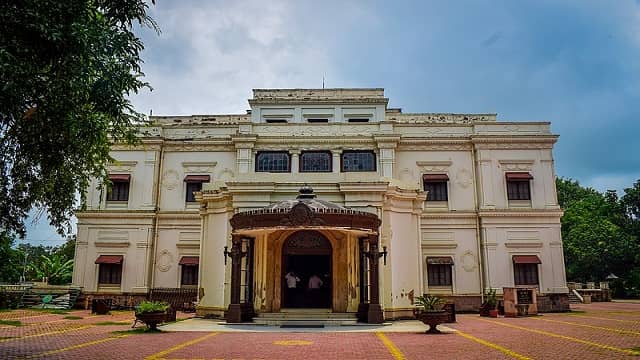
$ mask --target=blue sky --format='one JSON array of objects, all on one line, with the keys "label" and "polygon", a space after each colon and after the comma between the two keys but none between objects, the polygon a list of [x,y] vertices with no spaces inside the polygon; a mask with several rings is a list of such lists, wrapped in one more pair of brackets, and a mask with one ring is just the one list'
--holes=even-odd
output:
[{"label": "blue sky", "polygon": [[[287,87],[321,87],[324,75],[327,87],[384,87],[391,107],[400,107],[406,112],[496,112],[500,121],[551,121],[553,132],[561,136],[554,150],[556,175],[572,178],[602,191],[609,189],[621,190],[640,178],[640,39],[640,0],[590,1],[409,1],[161,1],[150,9],[162,32],[159,36],[149,30],[138,31],[145,44],[143,69],[154,90],[133,96],[132,100],[140,112],[158,115],[244,113],[252,88]],[[28,240],[56,239],[43,218],[30,226]]]}]

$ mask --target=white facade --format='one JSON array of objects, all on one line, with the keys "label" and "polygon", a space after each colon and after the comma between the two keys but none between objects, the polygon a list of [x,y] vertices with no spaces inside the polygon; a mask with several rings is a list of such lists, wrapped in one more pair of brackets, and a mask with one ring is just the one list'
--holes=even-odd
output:
[{"label": "white facade", "polygon": [[[88,190],[88,209],[79,215],[74,282],[90,294],[145,294],[153,287],[181,287],[182,257],[199,255],[199,284],[203,313],[223,311],[229,300],[230,267],[224,265],[223,248],[231,243],[230,216],[240,211],[260,208],[278,201],[295,198],[299,188],[308,182],[319,198],[349,208],[376,213],[382,221],[380,243],[388,249],[387,265],[381,265],[380,300],[388,318],[403,316],[411,309],[414,295],[432,293],[450,296],[464,309],[478,306],[483,289],[514,286],[515,255],[536,255],[541,264],[537,264],[538,288],[540,294],[567,294],[560,228],[561,211],[557,203],[552,149],[557,139],[547,122],[497,122],[495,114],[407,114],[388,108],[383,89],[255,89],[249,114],[151,117],[151,126],[141,129],[142,144],[134,148],[114,144],[112,155],[118,161],[110,166],[110,173],[129,176],[129,192],[126,201],[107,201],[107,193],[95,184]],[[120,284],[99,284],[99,264],[94,264],[100,255],[122,255]],[[428,283],[427,257],[452,259],[450,285],[433,286]],[[259,172],[256,162],[257,154],[267,151],[288,152],[289,172]],[[369,171],[343,171],[345,152],[366,150],[375,154],[375,167]],[[330,168],[323,172],[300,172],[305,151],[325,151],[331,154]],[[446,177],[446,200],[434,202],[424,190],[424,175]],[[529,199],[510,200],[507,189],[510,174],[528,174],[532,179],[518,180],[529,188]],[[187,176],[210,176],[199,202],[186,202]],[[263,294],[258,282],[281,276],[265,273],[256,283],[256,311],[276,311],[268,295]],[[345,311],[353,312],[359,295],[354,289]],[[272,242],[273,234],[260,234],[257,241]],[[260,273],[260,262],[257,254],[255,272]]]}]

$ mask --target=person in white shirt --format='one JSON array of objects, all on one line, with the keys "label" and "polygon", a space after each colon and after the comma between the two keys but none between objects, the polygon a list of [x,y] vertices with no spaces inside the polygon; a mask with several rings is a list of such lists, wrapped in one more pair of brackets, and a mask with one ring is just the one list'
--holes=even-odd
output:
[{"label": "person in white shirt", "polygon": [[298,284],[301,280],[294,271],[289,271],[284,277],[286,284],[287,292],[285,302],[285,306],[292,306],[297,300],[298,296],[298,292],[297,290]]},{"label": "person in white shirt", "polygon": [[289,271],[285,276],[286,284],[287,282],[287,287],[290,289],[294,289],[297,287],[297,283],[301,281],[299,277],[293,271]]},{"label": "person in white shirt", "polygon": [[315,274],[309,278],[308,284],[308,288],[311,289],[318,289],[322,287],[323,283],[323,281]]}]

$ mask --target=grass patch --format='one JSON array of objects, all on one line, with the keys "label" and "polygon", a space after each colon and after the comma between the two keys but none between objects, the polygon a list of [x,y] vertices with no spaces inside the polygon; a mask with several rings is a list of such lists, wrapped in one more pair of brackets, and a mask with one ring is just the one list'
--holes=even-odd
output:
[{"label": "grass patch", "polygon": [[140,327],[142,328],[138,328],[129,330],[118,331],[114,331],[111,333],[118,334],[158,334],[163,332],[159,330],[153,330],[149,329],[146,327]]},{"label": "grass patch", "polygon": [[80,316],[67,315],[69,316],[65,316],[64,319],[73,320],[79,320],[84,318]]},{"label": "grass patch", "polygon": [[132,322],[128,321],[119,321],[121,322],[113,321],[101,321],[103,322],[99,322],[92,324],[95,325],[101,326],[118,325],[128,325]]},{"label": "grass patch", "polygon": [[15,326],[17,327],[22,326],[22,325],[21,321],[15,320],[0,320],[0,325],[4,325]]}]

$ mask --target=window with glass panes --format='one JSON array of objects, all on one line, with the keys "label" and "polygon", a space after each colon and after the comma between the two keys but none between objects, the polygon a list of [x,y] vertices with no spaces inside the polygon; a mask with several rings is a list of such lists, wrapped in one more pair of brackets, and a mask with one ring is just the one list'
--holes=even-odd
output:
[{"label": "window with glass panes", "polygon": [[121,284],[122,264],[99,264],[99,284],[112,285],[117,285]]},{"label": "window with glass panes", "polygon": [[306,151],[301,153],[300,158],[300,172],[332,172],[332,156],[330,152],[324,151]]},{"label": "window with glass panes", "polygon": [[423,177],[423,182],[424,190],[428,192],[427,195],[427,201],[448,201],[448,194],[447,183],[449,179],[447,174],[424,174]]},{"label": "window with glass panes", "polygon": [[107,201],[128,201],[129,189],[129,181],[112,180],[112,186],[108,189],[107,194]]},{"label": "window with glass panes", "polygon": [[427,264],[428,282],[428,286],[452,286],[452,265],[448,264]]},{"label": "window with glass panes", "polygon": [[288,152],[284,151],[273,152],[269,151],[270,152],[257,152],[256,159],[255,172],[290,172],[290,157]]},{"label": "window with glass panes", "polygon": [[186,202],[194,202],[196,201],[194,192],[200,192],[202,189],[202,182],[187,182],[186,185]]},{"label": "window with glass panes", "polygon": [[376,157],[374,151],[344,151],[341,156],[341,171],[343,172],[376,171]]},{"label": "window with glass panes", "polygon": [[538,285],[539,282],[538,277],[538,264],[521,263],[523,264],[514,264],[514,279],[515,285]]},{"label": "window with glass panes", "polygon": [[182,266],[181,273],[181,285],[197,285],[198,283],[198,270],[199,266],[197,265],[180,265]]}]

